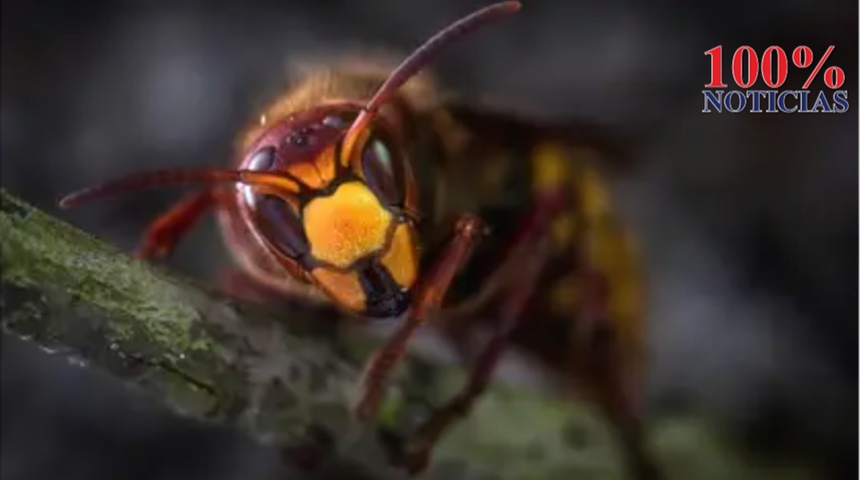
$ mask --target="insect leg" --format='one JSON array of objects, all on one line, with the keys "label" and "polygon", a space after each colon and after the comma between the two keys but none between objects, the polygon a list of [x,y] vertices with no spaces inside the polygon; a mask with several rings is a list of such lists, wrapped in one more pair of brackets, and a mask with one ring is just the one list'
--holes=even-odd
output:
[{"label": "insect leg", "polygon": [[492,336],[478,356],[465,386],[457,395],[427,420],[408,440],[403,452],[403,459],[408,470],[414,473],[422,471],[427,465],[432,448],[445,432],[459,420],[468,414],[489,383],[513,332],[533,296],[541,274],[549,257],[548,246],[550,238],[546,233],[555,215],[563,205],[563,194],[554,190],[541,196],[534,212],[527,220],[513,250],[523,260],[518,264],[517,275],[505,288],[507,295],[502,303]]},{"label": "insect leg", "polygon": [[[578,281],[581,298],[576,317],[576,326],[571,332],[571,344],[576,355],[569,369],[576,372],[586,393],[601,408],[619,435],[628,468],[636,480],[658,480],[664,477],[646,447],[643,436],[641,359],[640,350],[641,339],[630,342],[630,325],[625,326],[610,310],[610,296],[620,294],[610,290],[624,286],[618,279],[619,273],[608,260],[606,252],[611,252],[613,259],[624,258],[624,249],[619,247],[599,252],[600,247],[606,247],[612,239],[601,235],[604,212],[596,208],[584,192],[589,185],[582,185],[579,190],[580,197],[577,223],[578,227],[574,242],[574,254],[578,260]],[[616,280],[612,282],[610,276],[615,271]]]},{"label": "insect leg", "polygon": [[443,299],[456,273],[467,260],[483,229],[481,220],[474,215],[463,214],[457,222],[453,238],[428,274],[422,280],[404,323],[368,360],[360,383],[361,393],[354,410],[359,419],[365,420],[375,416],[384,395],[385,386],[390,375],[405,353],[408,344],[417,329],[439,310]]},{"label": "insect leg", "polygon": [[[432,449],[445,432],[459,420],[467,415],[488,385],[503,354],[514,329],[522,318],[522,314],[533,295],[539,277],[548,257],[544,249],[537,251],[527,259],[516,282],[510,285],[509,294],[501,308],[498,320],[490,340],[480,352],[478,356],[465,386],[456,396],[428,419],[407,442],[403,452],[405,465],[410,472],[415,473],[422,471],[428,463]],[[533,248],[546,245],[546,236],[539,241],[540,245],[532,245]]]},{"label": "insect leg", "polygon": [[602,408],[619,435],[629,469],[636,480],[658,480],[664,477],[646,448],[643,435],[641,384],[638,374],[631,376],[619,350],[616,326],[607,311],[608,286],[604,277],[591,270],[585,270],[583,274],[583,304],[581,310],[581,325],[574,331],[576,346],[580,351],[581,368],[586,372],[586,380],[598,405]]},{"label": "insect leg", "polygon": [[208,188],[203,190],[189,194],[175,203],[171,207],[152,222],[146,231],[139,247],[135,252],[134,256],[141,259],[162,258],[168,256],[174,249],[179,241],[201,217],[203,213],[216,205],[218,195],[214,189]]}]

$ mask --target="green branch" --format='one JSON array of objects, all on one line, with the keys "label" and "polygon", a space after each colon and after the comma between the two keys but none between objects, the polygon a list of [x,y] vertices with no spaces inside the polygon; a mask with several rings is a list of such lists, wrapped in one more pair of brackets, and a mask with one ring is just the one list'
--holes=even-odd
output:
[{"label": "green branch", "polygon": [[[171,275],[147,263],[136,261],[73,227],[50,217],[3,191],[0,195],[0,263],[5,301],[2,317],[5,330],[46,345],[70,348],[96,366],[126,380],[186,415],[233,424],[262,443],[286,446],[306,441],[309,431],[326,431],[334,441],[325,454],[342,461],[361,463],[376,478],[397,478],[375,433],[378,426],[398,432],[406,431],[417,413],[424,414],[423,402],[439,402],[456,391],[463,379],[463,371],[410,358],[395,379],[379,425],[367,430],[353,423],[348,411],[360,366],[372,345],[367,338],[339,334],[335,325],[336,311],[299,306],[277,316],[236,302]],[[471,479],[611,480],[623,478],[621,463],[609,430],[586,408],[510,387],[498,386],[490,389],[472,414],[443,439],[425,479]],[[685,459],[675,478],[747,479],[737,470],[691,469]],[[666,459],[688,450],[721,455],[716,448],[690,447],[687,436],[662,437]]]},{"label": "green branch", "polygon": [[[370,349],[367,339],[345,338],[333,328],[313,328],[306,325],[332,325],[335,312],[299,306],[285,319],[248,307],[179,279],[147,263],[136,261],[69,225],[52,218],[3,191],[0,215],[2,281],[27,291],[26,300],[13,309],[4,309],[3,320],[7,330],[36,338],[40,343],[65,346],[84,353],[92,363],[134,382],[178,410],[192,416],[233,423],[265,443],[287,444],[302,440],[309,428],[324,428],[341,441],[334,448],[340,456],[362,461],[379,474],[388,461],[374,434],[353,423],[348,411],[361,363]],[[597,478],[620,479],[613,451],[605,441],[609,433],[585,412],[531,394],[500,388],[490,391],[475,414],[447,437],[436,454],[428,478],[577,478],[588,472],[603,472]],[[396,378],[382,416],[385,426],[396,431],[407,428],[410,416],[426,413],[420,401],[453,393],[462,380],[462,372],[411,359]],[[594,437],[593,445],[584,447],[570,437]]]}]

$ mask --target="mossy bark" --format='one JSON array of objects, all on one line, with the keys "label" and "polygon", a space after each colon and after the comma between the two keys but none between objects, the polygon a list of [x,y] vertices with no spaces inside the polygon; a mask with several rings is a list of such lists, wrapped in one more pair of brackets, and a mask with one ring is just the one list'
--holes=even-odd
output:
[{"label": "mossy bark", "polygon": [[[396,377],[378,424],[367,427],[353,422],[348,410],[362,361],[371,347],[370,339],[338,334],[333,310],[297,305],[288,312],[289,319],[243,304],[165,272],[161,268],[135,260],[71,226],[49,216],[3,191],[0,212],[0,264],[5,292],[3,322],[5,330],[32,338],[44,345],[67,348],[94,364],[134,383],[186,415],[232,423],[266,444],[291,445],[308,440],[309,432],[323,432],[336,441],[324,448],[339,458],[362,463],[376,477],[400,476],[389,464],[379,431],[404,434],[417,416],[427,413],[425,403],[454,392],[464,377],[462,371],[411,358]],[[473,414],[447,436],[437,451],[426,478],[571,479],[576,478],[613,479],[622,477],[606,428],[586,411],[530,392],[501,386],[491,389]]]},{"label": "mossy bark", "polygon": [[[410,356],[395,378],[378,424],[363,426],[354,422],[348,412],[360,368],[373,343],[369,338],[339,333],[336,311],[296,304],[275,314],[235,301],[147,263],[136,261],[82,231],[49,216],[0,189],[0,261],[3,289],[2,319],[4,330],[50,347],[66,349],[95,366],[109,371],[186,415],[235,425],[262,443],[284,447],[286,461],[306,461],[309,450],[319,464],[353,465],[349,473],[360,478],[401,478],[402,472],[391,467],[382,433],[404,434],[427,410],[426,404],[439,404],[459,388],[465,372]],[[424,478],[452,480],[465,479],[615,480],[625,477],[616,444],[606,425],[585,406],[504,385],[493,385],[475,410],[443,439]],[[814,479],[803,470],[786,472],[751,467],[697,422],[676,421],[649,435],[670,479]]]}]

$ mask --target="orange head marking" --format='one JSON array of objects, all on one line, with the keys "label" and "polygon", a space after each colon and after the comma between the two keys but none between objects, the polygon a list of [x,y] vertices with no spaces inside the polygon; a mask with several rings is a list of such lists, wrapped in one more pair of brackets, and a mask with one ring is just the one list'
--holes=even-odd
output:
[{"label": "orange head marking", "polygon": [[370,189],[360,182],[349,182],[341,185],[329,196],[312,199],[304,208],[304,225],[313,257],[343,269],[347,268],[363,257],[383,248],[393,219],[392,213],[384,207]]},{"label": "orange head marking", "polygon": [[248,226],[291,274],[305,281],[311,281],[344,309],[368,317],[395,317],[405,312],[410,305],[411,291],[418,277],[416,185],[400,141],[382,118],[377,118],[379,109],[393,98],[401,86],[428,64],[451,42],[492,20],[517,11],[520,2],[510,1],[488,6],[450,25],[419,47],[394,70],[372,98],[365,103],[352,101],[318,106],[275,121],[265,120],[265,130],[247,149],[238,170],[218,169],[168,170],[134,175],[76,192],[61,200],[61,205],[68,206],[119,192],[172,184],[204,183],[212,187],[226,183],[236,184],[237,199],[249,220]]}]

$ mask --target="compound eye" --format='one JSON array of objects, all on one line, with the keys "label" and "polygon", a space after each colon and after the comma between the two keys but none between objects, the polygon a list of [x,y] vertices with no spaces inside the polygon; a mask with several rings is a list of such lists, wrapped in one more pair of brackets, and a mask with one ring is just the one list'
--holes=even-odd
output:
[{"label": "compound eye", "polygon": [[[248,163],[247,168],[254,171],[267,171],[271,169],[275,162],[275,155],[276,151],[275,147],[269,146],[261,149],[256,152]],[[253,187],[249,185],[241,185],[240,188],[245,201],[250,206],[254,207],[258,199]]]},{"label": "compound eye", "polygon": [[297,259],[309,253],[309,245],[304,233],[304,227],[300,215],[292,205],[278,196],[266,194],[258,197],[256,204],[256,210],[261,231],[267,240],[284,254],[293,259]]},{"label": "compound eye", "polygon": [[396,157],[386,143],[376,138],[370,138],[364,148],[361,161],[362,173],[366,183],[383,202],[391,206],[403,204],[404,180],[403,166],[400,158]]},{"label": "compound eye", "polygon": [[266,171],[271,169],[274,163],[276,149],[272,146],[261,148],[256,152],[249,162],[247,169],[255,171]]}]

